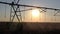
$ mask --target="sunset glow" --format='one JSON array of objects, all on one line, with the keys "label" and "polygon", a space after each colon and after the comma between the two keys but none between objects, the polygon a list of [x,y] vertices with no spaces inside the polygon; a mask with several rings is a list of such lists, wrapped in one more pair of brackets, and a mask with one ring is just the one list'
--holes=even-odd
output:
[{"label": "sunset glow", "polygon": [[34,17],[38,17],[40,13],[38,9],[34,9],[33,11],[32,9],[32,16]]}]

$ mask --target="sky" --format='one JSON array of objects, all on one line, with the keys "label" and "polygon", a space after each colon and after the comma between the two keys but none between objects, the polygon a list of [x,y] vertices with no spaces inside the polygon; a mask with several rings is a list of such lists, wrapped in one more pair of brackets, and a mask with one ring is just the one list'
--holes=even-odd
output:
[{"label": "sky", "polygon": [[[39,6],[39,7],[49,7],[49,8],[57,8],[57,9],[60,9],[60,4],[59,3],[60,3],[60,0],[20,0],[19,4],[24,4],[25,5]],[[0,21],[6,21],[9,20],[9,16],[10,16],[10,6],[9,5],[0,4]],[[49,22],[49,21],[55,21],[55,18],[58,23],[60,20],[59,20],[60,18],[59,18],[60,16],[56,16],[56,17],[52,16],[53,12],[52,11],[46,13],[46,18],[44,16],[45,13],[42,13],[41,16],[39,17],[37,22],[39,22],[39,19],[40,19],[40,21],[43,21],[44,22],[44,21],[48,21]],[[33,20],[31,20],[31,16],[29,16],[31,13],[30,13],[31,11],[30,12],[27,11],[27,12],[25,12],[26,13],[25,21],[33,21],[34,19],[37,20],[37,19],[34,18]],[[13,0],[0,0],[0,1],[7,2],[11,3]],[[5,11],[6,11],[6,18],[5,18]],[[29,17],[28,19],[27,17]],[[24,16],[24,15],[22,14]],[[47,15],[47,14],[49,14]],[[41,17],[41,16],[43,16]],[[51,15],[51,16],[50,15]],[[51,16],[52,16],[52,17]],[[27,18],[27,19],[26,18]],[[29,19],[30,18],[30,19]],[[48,20],[47,20],[48,19]]]}]

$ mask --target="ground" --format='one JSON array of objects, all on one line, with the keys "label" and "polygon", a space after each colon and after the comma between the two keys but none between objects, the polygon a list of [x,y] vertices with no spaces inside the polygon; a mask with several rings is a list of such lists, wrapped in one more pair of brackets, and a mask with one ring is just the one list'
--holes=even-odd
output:
[{"label": "ground", "polygon": [[16,22],[0,22],[0,33],[3,34],[55,34],[59,33],[60,34],[60,23],[48,23],[50,22],[46,23],[36,23],[38,22],[34,23],[30,22],[32,23],[26,22],[20,22],[22,23]]}]

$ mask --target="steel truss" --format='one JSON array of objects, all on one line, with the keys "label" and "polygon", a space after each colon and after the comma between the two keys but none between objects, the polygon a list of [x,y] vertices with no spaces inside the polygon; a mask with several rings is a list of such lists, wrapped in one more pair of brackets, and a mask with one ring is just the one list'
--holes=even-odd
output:
[{"label": "steel truss", "polygon": [[[33,7],[33,8],[38,8],[38,9],[43,10],[39,12],[46,12],[46,11],[48,9],[48,10],[54,10],[54,11],[58,11],[53,15],[56,16],[56,14],[60,12],[60,9],[55,9],[55,8],[48,8],[48,7],[37,7],[38,6],[22,5],[22,4],[18,4],[19,3],[19,0],[15,3],[15,2],[12,2],[12,3],[7,3],[7,2],[0,2],[1,4],[6,4],[11,6],[11,12],[10,12],[10,21],[13,22],[14,18],[16,16],[19,22],[22,22],[22,15],[21,15],[21,12],[25,11],[32,10],[32,9],[27,9],[27,10],[20,10],[20,6],[22,6],[22,7]],[[17,14],[18,11],[20,13],[20,15]],[[14,15],[11,14],[13,13]],[[12,11],[13,8],[13,11]],[[15,7],[17,7],[15,8]],[[20,16],[18,17],[18,16]],[[21,17],[19,18],[19,17]],[[14,0],[15,1],[15,0]],[[18,9],[19,9],[19,10]],[[14,12],[13,12],[14,11]]]}]

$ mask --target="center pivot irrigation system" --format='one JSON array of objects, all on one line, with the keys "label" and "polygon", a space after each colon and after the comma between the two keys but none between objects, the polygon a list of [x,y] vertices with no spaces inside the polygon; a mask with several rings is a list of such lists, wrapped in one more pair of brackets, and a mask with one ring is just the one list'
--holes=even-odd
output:
[{"label": "center pivot irrigation system", "polygon": [[[22,22],[22,15],[21,15],[21,12],[23,12],[23,11],[32,10],[33,9],[21,10],[19,8],[21,6],[21,7],[32,7],[32,8],[37,8],[43,11],[42,11],[39,12],[46,12],[46,10],[48,9],[48,10],[54,10],[54,11],[57,11],[54,15],[55,16],[57,13],[59,13],[60,9],[55,9],[56,8],[38,7],[38,6],[22,5],[22,4],[18,4],[20,0],[18,0],[16,1],[16,0],[12,1],[12,3],[2,2],[0,1],[1,4],[5,4],[11,6],[11,10],[13,9],[14,12],[11,11],[10,13],[10,21],[13,22],[14,18],[16,15],[17,19],[19,22]],[[20,13],[20,15],[17,14],[18,11]],[[14,15],[11,14],[14,13]],[[20,19],[19,19],[20,16]],[[16,8],[15,8],[16,7]],[[19,9],[19,10],[18,10]],[[19,17],[18,16],[19,16]]]}]

